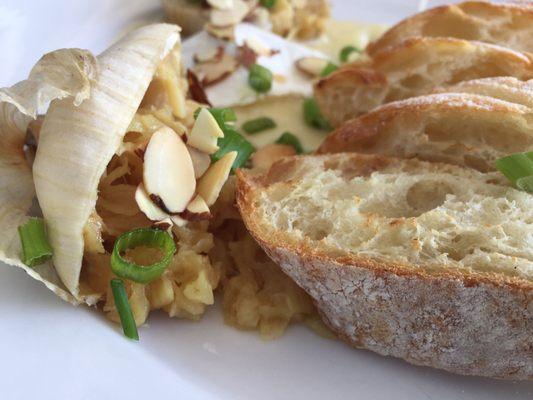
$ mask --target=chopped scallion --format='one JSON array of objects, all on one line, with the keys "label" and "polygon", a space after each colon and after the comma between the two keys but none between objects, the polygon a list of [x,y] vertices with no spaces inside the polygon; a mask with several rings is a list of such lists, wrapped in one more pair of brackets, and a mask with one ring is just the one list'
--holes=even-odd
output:
[{"label": "chopped scallion", "polygon": [[139,341],[138,332],[134,317],[129,303],[125,287],[123,281],[119,279],[112,279],[110,282],[116,309],[120,318],[123,330],[125,336],[133,340]]},{"label": "chopped scallion", "polygon": [[338,69],[338,67],[337,65],[330,62],[328,62],[328,63],[321,72],[320,75],[321,77],[325,77],[332,73],[333,72]]},{"label": "chopped scallion", "polygon": [[268,92],[271,88],[272,84],[273,76],[270,70],[258,64],[255,64],[250,67],[248,79],[248,83],[252,89],[259,93],[263,93]]},{"label": "chopped scallion", "polygon": [[358,48],[354,46],[345,46],[345,47],[341,49],[339,56],[340,61],[342,62],[346,62],[348,61],[351,54],[355,52],[356,53],[362,53],[361,49]]},{"label": "chopped scallion", "polygon": [[277,0],[260,0],[261,5],[266,8],[270,9],[275,5],[276,1]]},{"label": "chopped scallion", "polygon": [[217,161],[227,153],[233,151],[237,151],[238,155],[233,164],[232,169],[233,170],[242,166],[248,159],[255,150],[254,146],[239,133],[236,130],[226,126],[223,130],[224,132],[224,137],[219,139],[218,142],[219,150],[211,155],[212,162]]},{"label": "chopped scallion", "polygon": [[[141,283],[148,283],[159,277],[168,266],[176,250],[172,236],[165,231],[149,228],[138,228],[123,234],[116,239],[111,257],[111,270],[119,277]],[[122,257],[122,253],[129,249],[133,249],[140,246],[144,246],[160,248],[163,252],[162,259],[149,265],[140,265],[129,261]]]},{"label": "chopped scallion", "polygon": [[23,262],[28,266],[33,267],[42,264],[50,259],[53,255],[53,251],[47,239],[44,221],[42,218],[30,218],[26,223],[18,227],[19,236],[21,241]]},{"label": "chopped scallion", "polygon": [[533,175],[533,152],[529,152],[525,153],[519,153],[510,155],[499,159],[495,161],[495,165],[512,183],[516,185],[518,180],[529,176]]},{"label": "chopped scallion", "polygon": [[[221,128],[224,129],[225,125],[232,122],[236,122],[237,118],[234,110],[230,108],[208,108],[208,109],[215,119]],[[194,120],[198,117],[201,108],[197,108],[194,113]]]},{"label": "chopped scallion", "polygon": [[292,146],[295,150],[297,154],[299,154],[303,153],[303,148],[300,141],[296,136],[289,132],[285,132],[277,139],[275,143],[279,144],[288,145]]},{"label": "chopped scallion", "polygon": [[313,98],[309,98],[304,100],[303,107],[304,118],[307,123],[312,126],[316,128],[326,130],[330,130],[331,128],[330,124],[327,121],[322,115],[316,102]]},{"label": "chopped scallion", "polygon": [[274,120],[268,117],[261,117],[246,121],[242,126],[242,128],[246,133],[251,134],[257,133],[262,131],[276,127],[276,124]]},{"label": "chopped scallion", "polygon": [[516,181],[516,186],[520,189],[529,193],[533,193],[533,175],[531,175],[526,177],[520,178]]}]

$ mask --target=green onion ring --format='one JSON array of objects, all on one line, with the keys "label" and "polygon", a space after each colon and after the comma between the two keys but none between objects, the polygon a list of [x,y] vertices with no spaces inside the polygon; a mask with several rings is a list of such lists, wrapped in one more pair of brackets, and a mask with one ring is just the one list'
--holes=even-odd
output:
[{"label": "green onion ring", "polygon": [[53,256],[53,251],[47,239],[46,231],[44,221],[42,218],[30,218],[26,223],[18,227],[19,236],[21,241],[22,249],[22,258],[24,263],[29,266],[32,267],[42,264],[49,260]]},{"label": "green onion ring", "polygon": [[495,167],[515,185],[519,179],[533,175],[533,152],[529,152],[525,153],[517,153],[499,159],[495,161]]},{"label": "green onion ring", "polygon": [[138,332],[135,320],[128,299],[123,281],[119,279],[112,279],[110,283],[116,308],[120,318],[123,330],[125,336],[133,340],[139,340]]},{"label": "green onion ring", "polygon": [[338,69],[338,66],[335,64],[331,62],[328,62],[328,63],[321,72],[320,75],[321,77],[325,77],[329,75]]},{"label": "green onion ring", "polygon": [[341,49],[339,56],[340,61],[343,62],[347,62],[352,52],[358,53],[362,53],[362,50],[354,46],[349,45]]},{"label": "green onion ring", "polygon": [[267,92],[271,89],[273,77],[272,72],[268,69],[258,64],[254,64],[249,68],[248,82],[249,86],[257,92],[259,93],[263,93]]},{"label": "green onion ring", "polygon": [[265,130],[271,129],[276,127],[276,124],[274,120],[268,117],[260,117],[246,121],[242,126],[242,129],[249,134],[253,134],[261,132]]},{"label": "green onion ring", "polygon": [[[161,230],[150,228],[138,228],[123,234],[117,238],[115,242],[113,252],[111,256],[111,268],[114,274],[122,278],[131,280],[138,283],[148,283],[159,277],[168,266],[176,250],[172,236],[168,233]],[[157,247],[164,251],[164,255],[161,260],[149,265],[141,265],[125,260],[120,253],[139,246]]]},{"label": "green onion ring", "polygon": [[299,154],[303,153],[303,148],[299,139],[293,134],[289,132],[284,132],[276,141],[275,143],[279,144],[288,145],[292,146],[295,150],[297,154]]},{"label": "green onion ring", "polygon": [[520,189],[524,191],[529,193],[533,193],[533,175],[531,175],[526,177],[520,178],[516,181],[516,186]]}]

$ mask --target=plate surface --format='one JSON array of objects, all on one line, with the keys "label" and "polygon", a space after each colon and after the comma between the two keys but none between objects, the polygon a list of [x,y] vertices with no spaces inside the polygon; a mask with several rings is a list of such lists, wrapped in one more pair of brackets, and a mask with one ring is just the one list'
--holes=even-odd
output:
[{"label": "plate surface", "polygon": [[[415,367],[399,360],[382,357],[366,351],[351,349],[340,342],[323,339],[301,326],[292,326],[281,340],[265,343],[254,333],[239,332],[224,325],[219,311],[213,308],[201,323],[193,323],[168,318],[162,314],[151,315],[148,327],[141,329],[141,343],[133,343],[123,338],[117,326],[108,322],[98,313],[83,307],[75,308],[61,301],[22,271],[0,264],[0,399],[256,399],[381,399],[385,400],[454,399],[468,400],[533,399],[533,383],[517,383],[458,376],[427,368]],[[38,1],[2,0],[0,10],[0,86],[5,86],[25,77],[36,59],[46,51],[61,47],[84,47],[98,52],[128,28],[161,18],[157,0],[58,0]],[[384,0],[363,1],[335,0],[334,14],[339,18],[386,23],[392,23],[417,10],[416,1]]]}]

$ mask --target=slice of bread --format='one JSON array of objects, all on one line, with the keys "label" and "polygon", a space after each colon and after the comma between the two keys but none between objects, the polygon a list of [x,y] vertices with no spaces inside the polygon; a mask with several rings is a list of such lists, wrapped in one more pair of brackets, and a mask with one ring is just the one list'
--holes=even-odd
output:
[{"label": "slice of bread", "polygon": [[207,22],[209,22],[210,9],[204,6],[200,3],[188,0],[162,0],[162,2],[166,18],[170,22],[179,25],[182,29],[181,33],[184,38],[202,30]]},{"label": "slice of bread", "polygon": [[533,196],[510,187],[499,173],[484,173],[451,165],[351,153],[319,156],[298,156],[286,158],[274,164],[268,173],[258,176],[246,171],[238,171],[237,202],[247,228],[274,261],[292,278],[312,296],[320,312],[331,329],[353,346],[404,359],[415,364],[441,368],[455,373],[517,379],[533,379],[533,247],[530,239],[533,228]]},{"label": "slice of bread", "polygon": [[365,62],[358,62],[346,65],[316,83],[314,89],[316,99],[325,117],[335,126],[349,119],[371,110],[380,104],[430,93],[437,87],[451,85],[468,80],[491,77],[510,76],[525,80],[533,78],[533,62],[530,54],[522,53],[498,46],[482,43],[449,38],[411,38],[395,46],[377,54],[371,59]]},{"label": "slice of bread", "polygon": [[453,37],[461,39],[476,40],[505,46],[521,51],[533,52],[533,3],[525,1],[520,4],[504,3],[494,3],[479,1],[468,1],[463,3],[440,6],[414,15],[402,21],[388,30],[376,41],[370,44],[367,48],[368,54],[375,54],[408,38],[420,36],[433,37]]},{"label": "slice of bread", "polygon": [[346,122],[329,135],[318,150],[319,153],[336,153],[349,151],[381,154],[403,158],[417,157],[424,160],[444,162],[471,167],[483,172],[494,170],[494,160],[515,152],[533,151],[533,110],[525,106],[488,97],[470,94],[451,93],[449,94],[436,94],[412,98],[384,105],[358,118]]},{"label": "slice of bread", "polygon": [[467,93],[487,96],[533,108],[533,80],[526,81],[522,81],[512,77],[498,77],[494,78],[485,78],[461,82],[447,87],[436,88],[433,93]]}]

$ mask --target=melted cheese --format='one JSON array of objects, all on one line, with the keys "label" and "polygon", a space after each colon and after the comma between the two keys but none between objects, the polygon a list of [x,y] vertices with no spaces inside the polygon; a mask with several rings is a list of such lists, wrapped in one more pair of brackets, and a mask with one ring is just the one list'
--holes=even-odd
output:
[{"label": "melted cheese", "polygon": [[375,40],[388,28],[384,25],[365,23],[346,21],[328,20],[326,24],[326,30],[324,35],[320,38],[308,44],[311,47],[322,52],[330,57],[334,62],[338,62],[341,49],[346,46],[351,45],[363,50],[369,42]]},{"label": "melted cheese", "polygon": [[303,98],[298,96],[285,96],[277,98],[269,98],[262,100],[250,105],[234,107],[237,115],[237,124],[240,129],[242,124],[251,119],[267,116],[273,119],[276,123],[278,127],[250,135],[241,130],[240,131],[251,143],[258,148],[277,140],[282,133],[289,132],[297,136],[300,140],[305,151],[310,151],[316,149],[328,133],[326,131],[315,129],[304,122],[302,107]]},{"label": "melted cheese", "polygon": [[[326,131],[315,129],[304,122],[302,107],[303,97],[296,95],[266,98],[249,105],[233,107],[237,115],[238,127],[250,119],[267,116],[273,119],[278,127],[251,135],[242,134],[258,148],[275,141],[284,132],[290,132],[299,138],[306,152],[315,150],[322,142],[327,135]],[[366,47],[368,42],[378,37],[385,30],[384,26],[371,24],[337,21],[328,21],[326,34],[321,38],[308,44],[330,56],[332,60],[338,60],[339,51],[345,46],[352,45],[362,48]]]}]

